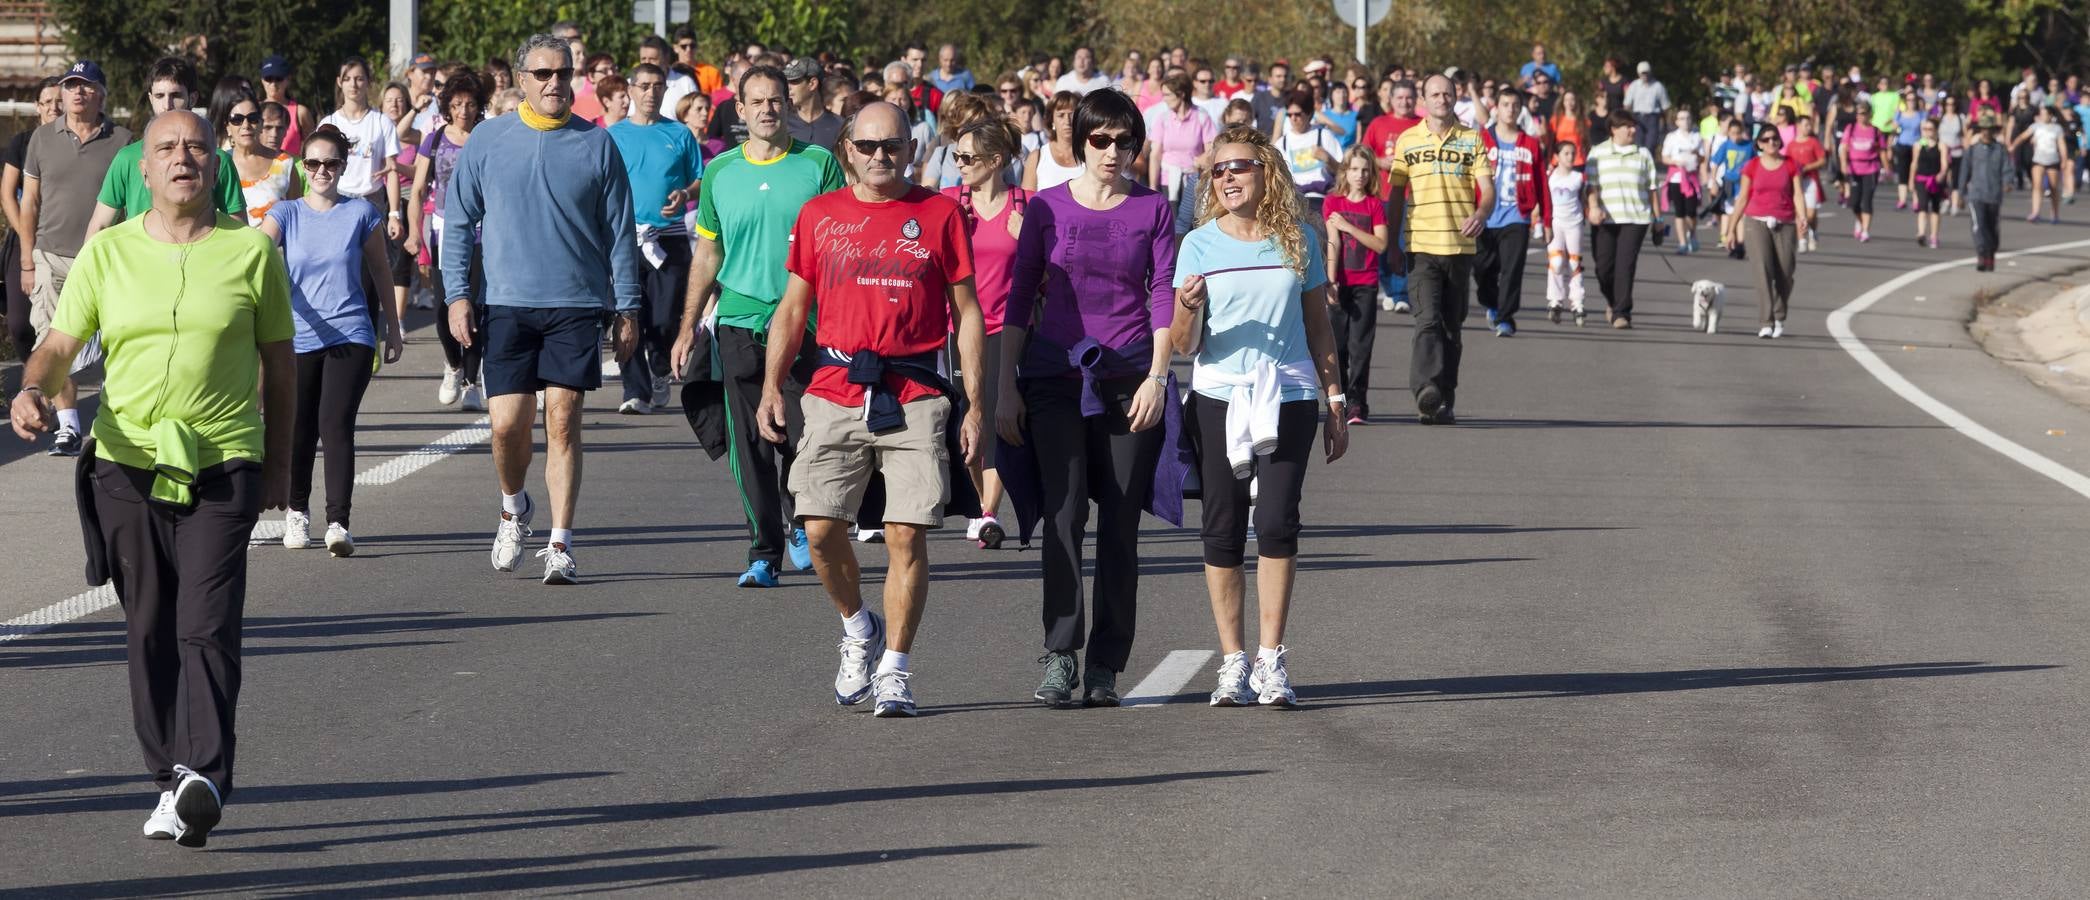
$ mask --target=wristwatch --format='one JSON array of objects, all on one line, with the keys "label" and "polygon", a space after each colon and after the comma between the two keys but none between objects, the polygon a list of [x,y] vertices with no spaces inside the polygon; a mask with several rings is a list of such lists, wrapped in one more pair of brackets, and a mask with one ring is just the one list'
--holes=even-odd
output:
[{"label": "wristwatch", "polygon": [[1159,375],[1151,375],[1147,376],[1148,380],[1162,387],[1166,387],[1168,378],[1168,374],[1164,373]]}]

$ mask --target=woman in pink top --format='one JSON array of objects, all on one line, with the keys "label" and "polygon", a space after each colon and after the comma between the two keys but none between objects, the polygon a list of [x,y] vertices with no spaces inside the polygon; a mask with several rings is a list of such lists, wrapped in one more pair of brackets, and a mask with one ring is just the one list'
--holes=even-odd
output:
[{"label": "woman in pink top", "polygon": [[[962,184],[942,191],[959,203],[964,212],[974,260],[974,283],[987,338],[984,364],[979,370],[995,380],[978,391],[982,421],[994,421],[997,407],[1003,329],[1027,192],[1006,185],[1005,168],[1017,155],[1021,140],[1013,125],[999,116],[978,121],[961,130],[953,146],[953,157],[960,170]],[[1004,491],[997,471],[992,468],[995,442],[987,441],[970,468],[981,503],[982,516],[971,520],[966,535],[983,549],[999,549],[1007,533],[996,517]]]},{"label": "woman in pink top", "polygon": [[1760,132],[1756,142],[1757,156],[1744,166],[1739,194],[1744,201],[1744,244],[1747,256],[1756,263],[1757,292],[1760,304],[1760,338],[1775,338],[1783,335],[1788,301],[1793,285],[1797,254],[1797,211],[1804,207],[1804,180],[1798,177],[1800,167],[1783,155],[1784,142],[1773,128]]},{"label": "woman in pink top", "polygon": [[1212,141],[1216,136],[1216,125],[1210,117],[1191,103],[1192,85],[1189,77],[1180,73],[1166,80],[1164,86],[1166,109],[1153,119],[1154,131],[1149,141],[1148,184],[1167,195],[1172,203],[1178,200],[1187,176],[1193,175],[1208,164]]},{"label": "woman in pink top", "polygon": [[1873,199],[1882,168],[1882,157],[1887,141],[1885,133],[1871,124],[1861,111],[1859,118],[1844,129],[1839,139],[1838,153],[1841,169],[1850,179],[1848,205],[1855,217],[1854,236],[1862,242],[1868,241],[1873,212]]}]

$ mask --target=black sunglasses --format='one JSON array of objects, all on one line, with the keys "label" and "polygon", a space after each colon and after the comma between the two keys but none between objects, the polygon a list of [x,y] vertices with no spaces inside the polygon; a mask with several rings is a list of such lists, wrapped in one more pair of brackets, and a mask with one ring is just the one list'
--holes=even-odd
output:
[{"label": "black sunglasses", "polygon": [[902,157],[909,139],[903,138],[895,138],[881,141],[867,140],[854,140],[850,142],[860,155],[874,158],[882,152],[887,156],[896,160]]},{"label": "black sunglasses", "polygon": [[1128,133],[1114,137],[1098,133],[1091,133],[1086,139],[1089,146],[1094,149],[1099,150],[1106,149],[1114,144],[1122,151],[1130,151],[1140,143],[1138,138]]},{"label": "black sunglasses", "polygon": [[302,165],[307,172],[317,173],[323,168],[329,171],[340,172],[345,169],[346,160],[342,158],[307,158],[302,161]]},{"label": "black sunglasses", "polygon": [[961,152],[952,153],[952,159],[962,167],[969,167],[978,162],[984,161],[990,158],[985,156]]},{"label": "black sunglasses", "polygon": [[257,112],[244,114],[230,114],[227,118],[228,125],[239,126],[251,123],[258,126],[263,124],[261,114]]},{"label": "black sunglasses", "polygon": [[523,71],[542,83],[555,80],[566,81],[571,79],[575,70],[572,66],[557,68],[547,68],[527,69]]}]

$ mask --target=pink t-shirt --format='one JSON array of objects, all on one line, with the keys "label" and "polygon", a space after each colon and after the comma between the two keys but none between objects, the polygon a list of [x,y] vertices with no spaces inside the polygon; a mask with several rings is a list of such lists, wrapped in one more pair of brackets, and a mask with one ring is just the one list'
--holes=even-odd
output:
[{"label": "pink t-shirt", "polygon": [[1009,189],[1005,204],[992,219],[975,215],[970,203],[969,192],[963,185],[942,190],[943,194],[958,202],[965,215],[966,229],[971,239],[975,288],[987,335],[998,334],[1003,328],[1009,291],[1013,283],[1017,238],[1009,229],[1011,217],[1025,205],[1029,195],[1018,187]]},{"label": "pink t-shirt", "polygon": [[1796,221],[1793,180],[1799,168],[1792,160],[1786,158],[1778,168],[1770,169],[1762,164],[1762,158],[1758,157],[1750,160],[1744,167],[1743,176],[1750,181],[1750,192],[1746,200],[1745,215],[1755,218],[1768,218],[1787,223]]},{"label": "pink t-shirt", "polygon": [[1849,163],[1849,174],[1859,176],[1877,174],[1881,169],[1880,149],[1884,141],[1884,133],[1867,123],[1859,122],[1846,127],[1842,133],[1841,142],[1846,149]]},{"label": "pink t-shirt", "polygon": [[[1375,284],[1378,280],[1380,252],[1371,249],[1349,234],[1340,234],[1337,239],[1338,253],[1336,259],[1340,284],[1346,286]],[[1345,195],[1329,194],[1323,202],[1324,212],[1330,216],[1339,215],[1366,232],[1387,223],[1385,202],[1375,197],[1369,197],[1360,201],[1350,199]]]},{"label": "pink t-shirt", "polygon": [[1162,165],[1181,171],[1189,171],[1195,167],[1196,159],[1216,137],[1216,127],[1212,119],[1194,106],[1186,105],[1180,115],[1163,109],[1156,119],[1152,138],[1158,146]]}]

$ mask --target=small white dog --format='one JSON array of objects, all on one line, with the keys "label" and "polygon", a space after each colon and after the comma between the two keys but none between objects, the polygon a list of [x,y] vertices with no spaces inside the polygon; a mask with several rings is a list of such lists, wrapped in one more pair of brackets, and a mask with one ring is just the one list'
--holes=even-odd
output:
[{"label": "small white dog", "polygon": [[1717,333],[1724,308],[1725,284],[1707,279],[1694,281],[1691,287],[1694,330],[1702,327],[1708,335]]}]

